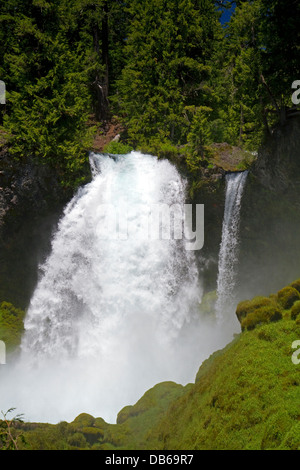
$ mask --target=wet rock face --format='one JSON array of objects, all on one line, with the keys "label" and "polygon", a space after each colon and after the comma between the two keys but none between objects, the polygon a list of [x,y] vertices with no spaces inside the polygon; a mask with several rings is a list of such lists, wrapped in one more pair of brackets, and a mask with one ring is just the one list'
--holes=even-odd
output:
[{"label": "wet rock face", "polygon": [[259,153],[259,157],[253,168],[253,174],[261,185],[269,190],[281,193],[290,190],[291,186],[299,186],[300,166],[300,119],[296,118],[292,118],[287,121],[285,125],[278,128],[266,140]]},{"label": "wet rock face", "polygon": [[201,178],[201,181],[194,193],[192,203],[195,204],[204,204],[204,244],[203,248],[195,253],[199,271],[202,279],[204,292],[215,291],[218,272],[218,260],[222,234],[222,228],[224,212],[225,198],[225,171],[219,167],[206,172]]},{"label": "wet rock face", "polygon": [[26,308],[36,280],[38,265],[49,248],[51,233],[58,219],[60,213],[69,196],[62,191],[54,171],[45,166],[36,166],[29,160],[25,162],[16,161],[3,149],[0,153],[0,301],[9,301],[22,308]]},{"label": "wet rock face", "polygon": [[289,284],[294,278],[298,278],[300,273],[300,250],[299,246],[300,226],[300,121],[295,119],[289,121],[287,125],[276,130],[261,148],[258,158],[248,178],[247,184],[243,199],[241,219],[241,230],[239,282],[239,292],[241,300],[265,293],[275,292],[283,285]]},{"label": "wet rock face", "polygon": [[[286,125],[277,129],[266,141],[260,150],[257,160],[253,163],[248,176],[242,200],[241,211],[238,278],[236,287],[238,301],[269,293],[277,292],[283,285],[287,285],[300,275],[300,144],[300,119],[290,119]],[[215,291],[218,267],[218,257],[220,245],[224,210],[225,186],[224,171],[212,170],[212,174],[202,178],[194,197],[194,202],[205,204],[205,240],[203,249],[196,255],[199,262],[199,268],[203,275],[205,291]]]}]

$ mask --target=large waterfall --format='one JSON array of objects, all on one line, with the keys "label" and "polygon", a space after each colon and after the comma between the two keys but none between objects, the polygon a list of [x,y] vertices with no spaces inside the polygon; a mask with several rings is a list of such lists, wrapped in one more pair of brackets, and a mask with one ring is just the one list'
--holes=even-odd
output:
[{"label": "large waterfall", "polygon": [[[202,294],[194,251],[185,249],[183,240],[178,237],[145,237],[145,221],[149,215],[149,208],[162,203],[168,206],[182,207],[185,202],[186,184],[173,165],[167,161],[133,151],[130,155],[113,157],[91,154],[92,181],[78,192],[67,206],[52,241],[52,252],[41,269],[40,278],[27,312],[20,358],[17,363],[1,369],[0,401],[2,409],[14,406],[28,420],[55,422],[74,419],[82,411],[115,423],[117,413],[123,406],[135,403],[145,391],[161,381],[171,380],[183,384],[194,381],[195,375],[201,362],[217,349],[224,346],[232,336],[225,336],[223,329],[218,329],[213,319],[200,318],[198,307]],[[126,213],[126,224],[119,218]],[[118,220],[118,229],[112,224]]]},{"label": "large waterfall", "polygon": [[219,255],[217,290],[216,315],[220,321],[228,321],[231,319],[226,317],[226,313],[230,313],[233,318],[234,308],[235,294],[234,290],[236,285],[237,268],[238,258],[240,215],[242,197],[248,173],[247,170],[243,172],[226,174],[226,187],[225,206],[222,231],[222,237]]}]

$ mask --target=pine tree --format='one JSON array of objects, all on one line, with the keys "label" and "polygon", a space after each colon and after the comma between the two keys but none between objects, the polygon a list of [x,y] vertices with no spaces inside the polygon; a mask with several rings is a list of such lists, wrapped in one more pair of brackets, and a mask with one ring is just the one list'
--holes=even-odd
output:
[{"label": "pine tree", "polygon": [[91,98],[89,90],[89,81],[99,66],[92,56],[91,52],[92,36],[84,36],[82,24],[78,27],[79,16],[75,7],[65,0],[55,0],[51,3],[44,0],[35,0],[22,2],[18,0],[9,0],[1,8],[0,21],[5,32],[3,52],[1,59],[1,74],[7,86],[7,106],[4,122],[5,129],[9,131],[11,136],[10,152],[23,158],[29,155],[39,162],[45,162],[56,167],[63,184],[76,186],[84,175],[84,170],[87,159],[87,149],[90,144],[90,130],[87,125],[91,104]]},{"label": "pine tree", "polygon": [[218,97],[218,115],[217,124],[221,130],[219,138],[232,144],[252,149],[257,148],[262,137],[263,129],[262,104],[262,90],[260,78],[261,62],[260,39],[260,1],[244,2],[237,6],[228,26],[224,30],[224,41],[214,57],[215,66],[213,75],[215,91]]},{"label": "pine tree", "polygon": [[296,0],[287,0],[283,2],[279,0],[275,0],[271,2],[265,0],[261,0],[262,43],[262,73],[261,77],[265,92],[265,100],[271,109],[276,111],[280,121],[284,122],[286,118],[286,109],[292,106],[291,99],[291,89],[292,83],[299,78],[300,74],[299,58],[300,60],[300,31],[299,27],[300,9],[300,3]]},{"label": "pine tree", "polygon": [[121,79],[117,81],[117,91],[115,98],[120,113],[128,129],[128,133],[131,143],[150,148],[157,148],[161,143],[170,142],[176,145],[186,143],[190,123],[187,118],[186,106],[207,106],[208,94],[205,83],[211,71],[209,64],[214,39],[219,26],[217,13],[213,2],[206,0],[151,0],[146,3],[133,0],[128,7],[130,18],[128,35],[125,48],[126,64],[123,69]]}]

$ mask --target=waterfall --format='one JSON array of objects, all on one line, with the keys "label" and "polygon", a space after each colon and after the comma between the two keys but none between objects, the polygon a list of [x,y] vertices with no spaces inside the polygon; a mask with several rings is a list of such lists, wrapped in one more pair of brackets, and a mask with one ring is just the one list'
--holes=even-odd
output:
[{"label": "waterfall", "polygon": [[[136,402],[145,391],[159,382],[169,380],[184,384],[193,381],[201,362],[217,349],[224,346],[230,338],[224,336],[224,332],[216,327],[215,320],[200,318],[199,309],[202,293],[194,252],[185,249],[183,240],[176,236],[148,239],[144,235],[145,221],[149,215],[149,208],[160,203],[181,208],[185,202],[186,182],[170,162],[136,152],[124,156],[90,155],[92,179],[89,184],[81,188],[66,207],[52,241],[51,254],[40,269],[40,277],[25,317],[25,331],[22,342],[20,359],[14,364],[0,370],[0,402],[3,409],[13,406],[29,421],[57,422],[61,420],[72,420],[81,412],[103,417],[107,422],[115,422],[118,411],[125,406]],[[127,213],[126,222],[134,229],[129,230],[119,216]],[[113,224],[117,220],[118,234]]]},{"label": "waterfall", "polygon": [[222,236],[219,254],[217,289],[216,314],[219,321],[229,320],[226,317],[227,312],[231,314],[234,309],[234,301],[235,297],[234,292],[236,282],[238,257],[239,237],[240,213],[242,197],[248,173],[248,171],[226,174],[226,187],[225,206],[222,230]]}]

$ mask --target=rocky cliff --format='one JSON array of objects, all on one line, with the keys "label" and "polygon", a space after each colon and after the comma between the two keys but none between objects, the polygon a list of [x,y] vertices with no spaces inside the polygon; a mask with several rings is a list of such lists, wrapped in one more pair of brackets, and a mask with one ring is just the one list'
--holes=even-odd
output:
[{"label": "rocky cliff", "polygon": [[4,146],[0,152],[0,301],[9,301],[22,308],[26,308],[36,282],[38,266],[49,249],[50,236],[64,205],[70,196],[60,186],[54,170],[46,166],[34,164],[29,158],[25,160],[14,160]]},{"label": "rocky cliff", "polygon": [[289,120],[286,124],[275,129],[272,135],[267,138],[259,151],[257,159],[250,172],[243,200],[241,219],[241,231],[240,272],[239,279],[241,299],[262,293],[276,291],[280,286],[291,282],[294,278],[299,276],[300,268],[300,252],[299,247],[300,225],[300,120],[295,118]]}]

